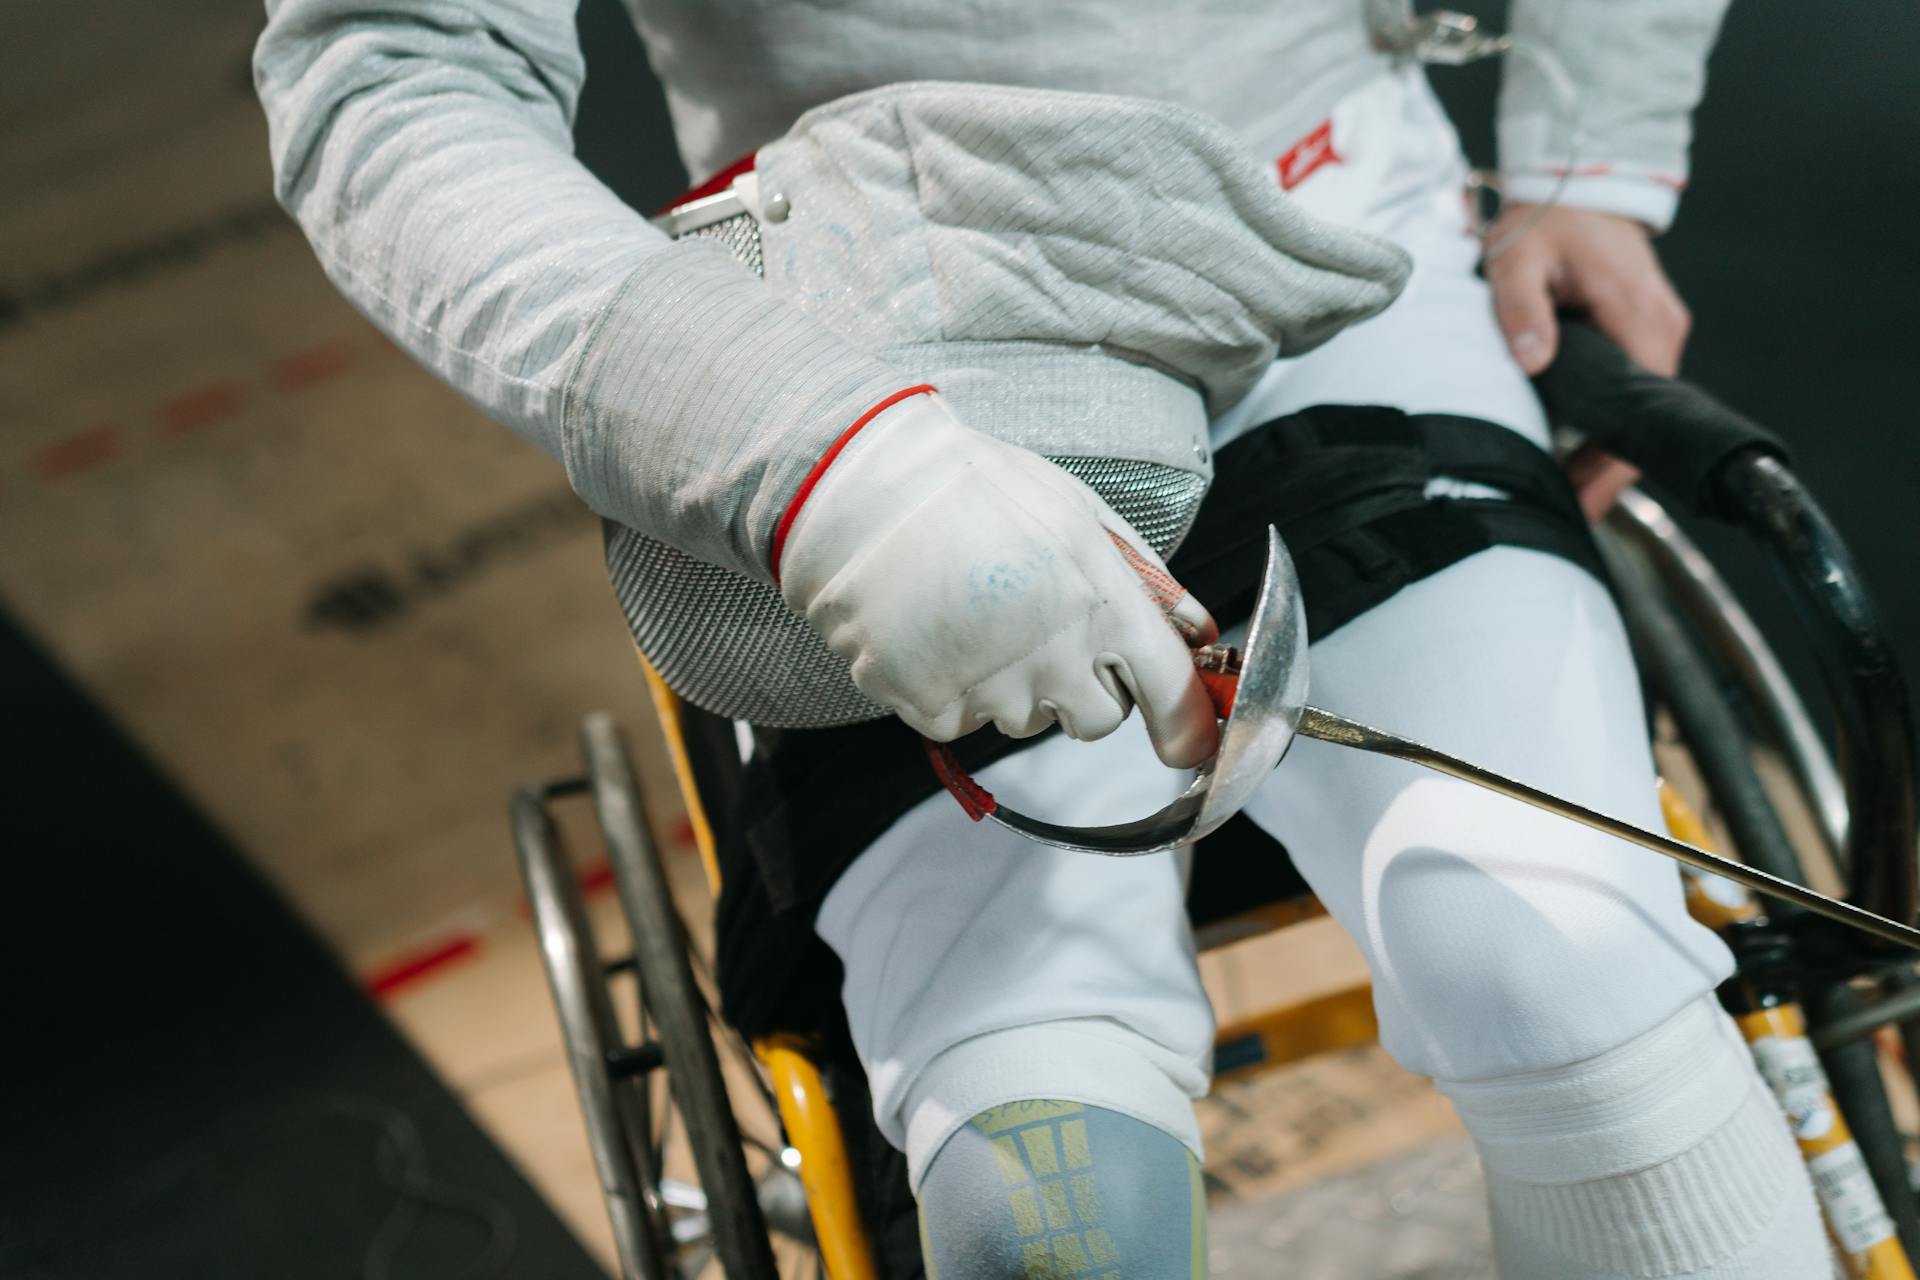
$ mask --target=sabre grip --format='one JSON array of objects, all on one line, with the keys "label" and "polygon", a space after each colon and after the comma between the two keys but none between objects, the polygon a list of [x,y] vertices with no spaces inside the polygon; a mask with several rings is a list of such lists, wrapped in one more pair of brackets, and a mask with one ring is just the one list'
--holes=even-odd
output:
[{"label": "sabre grip", "polygon": [[1224,644],[1213,644],[1195,650],[1194,657],[1197,677],[1212,703],[1219,719],[1225,721],[1231,717],[1239,687],[1241,668],[1241,655],[1238,649]]}]

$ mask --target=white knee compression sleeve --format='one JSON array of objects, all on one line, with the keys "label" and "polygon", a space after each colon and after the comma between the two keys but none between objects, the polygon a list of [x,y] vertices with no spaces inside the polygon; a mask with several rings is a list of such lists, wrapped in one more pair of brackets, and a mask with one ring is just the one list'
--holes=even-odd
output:
[{"label": "white knee compression sleeve", "polygon": [[1624,1046],[1572,1065],[1481,1080],[1441,1082],[1478,1144],[1486,1173],[1502,1276],[1510,1280],[1623,1280],[1627,1277],[1684,1277],[1706,1280],[1825,1280],[1832,1265],[1808,1177],[1777,1108],[1730,1025],[1711,1000],[1702,1000]]}]

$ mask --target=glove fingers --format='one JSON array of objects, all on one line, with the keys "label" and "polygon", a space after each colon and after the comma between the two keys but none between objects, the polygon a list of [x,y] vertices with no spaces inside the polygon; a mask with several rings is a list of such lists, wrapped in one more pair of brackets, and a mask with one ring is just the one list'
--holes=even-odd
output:
[{"label": "glove fingers", "polygon": [[1190,647],[1198,647],[1214,643],[1220,630],[1208,610],[1174,578],[1159,555],[1152,550],[1126,522],[1102,502],[1096,508],[1108,535],[1145,592]]},{"label": "glove fingers", "polygon": [[1167,619],[1189,647],[1196,648],[1212,644],[1219,638],[1219,627],[1210,613],[1194,595],[1182,588],[1180,596],[1166,612]]},{"label": "glove fingers", "polygon": [[995,700],[983,704],[974,717],[977,723],[984,723],[989,720],[999,732],[1010,738],[1021,739],[1032,737],[1044,731],[1054,723],[1053,707],[1046,701],[1029,697]]},{"label": "glove fingers", "polygon": [[1003,734],[1016,738],[1030,737],[1058,723],[1069,737],[1088,741],[1105,737],[1119,727],[1133,707],[1132,695],[1119,683],[1102,680],[1087,656],[1095,644],[1092,636],[1083,625],[1062,633],[1022,663],[996,674],[967,694],[968,719],[975,724],[990,719]]},{"label": "glove fingers", "polygon": [[1124,519],[1082,486],[1124,565],[1123,573],[1138,585],[1160,619],[1159,625],[1129,606],[1133,601],[1119,598],[1126,588],[1116,581],[1109,586],[1111,605],[1125,621],[1120,630],[1126,640],[1095,660],[1105,679],[1124,688],[1140,709],[1157,755],[1173,768],[1195,768],[1213,755],[1218,745],[1218,725],[1213,706],[1195,672],[1190,649],[1216,641],[1220,631],[1210,612],[1169,573],[1164,562]]},{"label": "glove fingers", "polygon": [[1079,675],[1063,679],[1058,689],[1050,692],[1042,701],[1069,737],[1083,741],[1102,739],[1118,729],[1133,707],[1131,693],[1117,683],[1112,687],[1099,679],[1097,671],[1090,669]]},{"label": "glove fingers", "polygon": [[945,707],[937,715],[929,716],[917,710],[909,700],[877,697],[870,691],[863,689],[868,695],[889,708],[913,731],[934,742],[949,743],[977,729],[981,722],[972,718],[963,704],[956,702]]},{"label": "glove fingers", "polygon": [[1175,634],[1163,629],[1144,630],[1126,652],[1102,653],[1096,661],[1130,692],[1141,712],[1156,753],[1163,762],[1173,768],[1195,768],[1211,757],[1218,748],[1218,724],[1214,708],[1195,672],[1191,653]]}]

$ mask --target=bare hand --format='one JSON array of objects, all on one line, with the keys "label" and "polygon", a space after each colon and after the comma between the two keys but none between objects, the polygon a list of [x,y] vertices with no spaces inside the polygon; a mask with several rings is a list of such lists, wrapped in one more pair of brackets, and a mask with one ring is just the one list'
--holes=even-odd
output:
[{"label": "bare hand", "polygon": [[[1676,374],[1691,324],[1690,315],[1660,266],[1645,226],[1622,216],[1559,205],[1549,209],[1485,265],[1498,319],[1516,361],[1531,377],[1549,366],[1558,348],[1557,307],[1587,311],[1598,328],[1647,370],[1667,377]],[[1569,473],[1588,519],[1598,519],[1640,475],[1630,464],[1597,450],[1583,449],[1569,463]],[[1488,235],[1493,245],[1534,216],[1536,205],[1514,204],[1505,208]]]}]

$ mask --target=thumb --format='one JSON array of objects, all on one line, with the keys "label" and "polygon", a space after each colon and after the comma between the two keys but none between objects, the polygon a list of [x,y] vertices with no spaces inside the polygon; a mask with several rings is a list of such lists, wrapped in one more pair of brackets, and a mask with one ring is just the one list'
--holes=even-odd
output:
[{"label": "thumb", "polygon": [[1518,245],[1489,264],[1488,273],[1496,316],[1514,359],[1528,376],[1537,375],[1550,365],[1557,351],[1558,331],[1546,257],[1523,252],[1524,246]]}]

